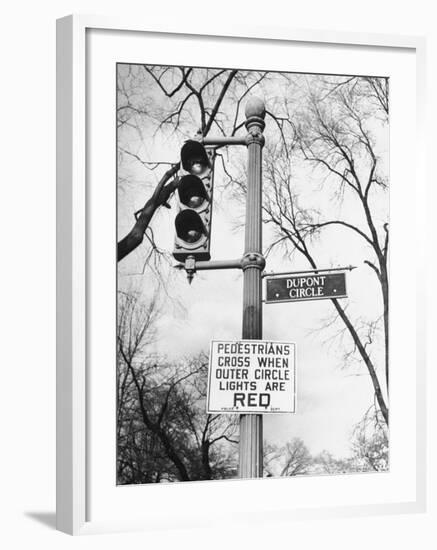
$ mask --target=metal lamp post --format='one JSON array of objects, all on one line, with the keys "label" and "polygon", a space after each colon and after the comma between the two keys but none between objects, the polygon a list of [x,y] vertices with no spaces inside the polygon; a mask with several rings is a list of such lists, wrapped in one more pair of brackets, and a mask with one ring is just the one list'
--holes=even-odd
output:
[{"label": "metal lamp post", "polygon": [[[242,339],[262,339],[262,300],[261,273],[265,266],[265,260],[262,254],[262,148],[264,144],[263,130],[265,126],[265,104],[261,99],[254,97],[247,103],[245,111],[246,119],[245,125],[248,131],[246,142],[248,149],[248,172],[246,206],[245,249],[242,265],[244,275],[243,286],[243,316]],[[262,477],[262,449],[263,437],[262,414],[245,414],[240,416],[239,473],[240,478],[249,478]]]}]

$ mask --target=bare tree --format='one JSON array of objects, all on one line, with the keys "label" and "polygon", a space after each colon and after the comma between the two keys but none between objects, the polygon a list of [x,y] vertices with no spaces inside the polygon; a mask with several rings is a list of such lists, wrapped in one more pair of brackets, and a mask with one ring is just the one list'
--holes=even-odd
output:
[{"label": "bare tree", "polygon": [[[267,149],[264,174],[268,186],[264,206],[264,221],[275,227],[276,236],[267,251],[280,245],[294,253],[302,255],[313,269],[321,268],[311,246],[315,238],[320,237],[322,230],[329,228],[352,232],[369,249],[369,256],[363,260],[376,276],[381,290],[385,356],[384,360],[385,386],[388,392],[389,376],[389,330],[388,254],[389,234],[387,221],[378,219],[375,203],[388,186],[377,150],[374,132],[377,110],[380,124],[386,124],[381,112],[386,114],[383,95],[376,107],[373,101],[386,87],[375,84],[375,79],[361,79],[354,77],[345,81],[341,79],[334,86],[331,79],[328,86],[321,79],[313,80],[299,111],[293,115],[297,137],[287,146],[281,142],[274,144]],[[360,206],[360,219],[354,220],[343,218],[327,219],[321,216],[316,208],[302,207],[295,189],[292,158],[301,158],[318,170],[318,177],[324,187],[329,188],[334,199],[341,204],[346,194]],[[377,403],[384,419],[388,424],[388,406],[378,374],[378,370],[369,351],[375,329],[375,323],[368,323],[364,331],[360,331],[357,324],[338,300],[333,299],[332,303],[353,342],[353,351],[359,354],[371,378]]]},{"label": "bare tree", "polygon": [[156,300],[145,304],[139,297],[124,293],[120,295],[118,331],[118,389],[117,412],[118,458],[117,470],[119,483],[142,483],[166,481],[222,478],[235,476],[235,437],[236,425],[235,418],[221,415],[207,415],[205,410],[207,358],[204,354],[175,363],[167,362],[158,357],[151,356],[148,348],[153,338],[154,326],[159,310]]},{"label": "bare tree", "polygon": [[300,438],[294,438],[292,441],[286,444],[283,453],[283,466],[280,475],[283,476],[293,476],[306,473],[312,462],[312,457],[304,443]]},{"label": "bare tree", "polygon": [[263,460],[265,475],[269,477],[277,476],[286,477],[301,475],[309,473],[313,459],[308,449],[301,438],[294,438],[283,446],[279,447],[274,445],[265,444],[263,452],[265,456]]},{"label": "bare tree", "polygon": [[387,471],[389,466],[389,452],[388,433],[387,426],[379,411],[372,407],[366,413],[363,418],[356,426],[354,430],[352,442],[353,460],[359,464],[363,469],[373,471]]},{"label": "bare tree", "polygon": [[379,413],[372,407],[366,413],[361,421],[355,427],[352,434],[349,456],[343,457],[336,457],[331,453],[325,450],[313,456],[301,438],[294,438],[282,446],[273,445],[265,443],[263,453],[264,472],[266,477],[284,477],[303,475],[326,474],[330,475],[363,472],[374,472],[387,471],[389,462],[388,458],[388,431],[386,423]]},{"label": "bare tree", "polygon": [[315,456],[313,460],[313,464],[311,473],[318,474],[328,474],[330,475],[357,472],[356,464],[354,462],[351,458],[340,458],[334,457],[332,453],[325,450]]}]

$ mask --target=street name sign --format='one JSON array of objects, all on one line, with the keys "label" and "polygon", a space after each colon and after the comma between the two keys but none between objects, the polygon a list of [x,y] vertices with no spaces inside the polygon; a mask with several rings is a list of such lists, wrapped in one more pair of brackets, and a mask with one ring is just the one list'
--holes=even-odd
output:
[{"label": "street name sign", "polygon": [[295,391],[296,387],[295,376],[295,343],[258,340],[248,340],[230,341],[212,340],[210,350],[207,397],[207,413],[239,414],[290,413],[295,412]]},{"label": "street name sign", "polygon": [[266,303],[290,302],[338,298],[343,298],[347,297],[346,288],[346,274],[343,272],[339,273],[326,273],[322,274],[316,273],[305,274],[280,277],[266,277]]}]

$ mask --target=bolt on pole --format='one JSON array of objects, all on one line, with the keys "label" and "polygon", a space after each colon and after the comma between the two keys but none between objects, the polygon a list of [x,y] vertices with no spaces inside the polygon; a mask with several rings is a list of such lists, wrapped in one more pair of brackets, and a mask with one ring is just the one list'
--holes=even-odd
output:
[{"label": "bolt on pole", "polygon": [[[248,102],[245,109],[247,134],[246,141],[248,152],[248,172],[246,206],[245,249],[243,267],[243,316],[242,339],[262,339],[262,279],[261,274],[266,262],[262,254],[262,148],[264,144],[263,132],[265,125],[265,103],[259,98],[253,97]],[[240,418],[239,469],[239,478],[252,478],[263,477],[263,437],[262,414],[242,414]]]}]

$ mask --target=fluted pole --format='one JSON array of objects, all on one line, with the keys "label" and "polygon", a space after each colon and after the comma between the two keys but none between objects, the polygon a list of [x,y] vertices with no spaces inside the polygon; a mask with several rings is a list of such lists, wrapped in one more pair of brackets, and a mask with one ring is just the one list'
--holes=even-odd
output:
[{"label": "fluted pole", "polygon": [[[263,130],[265,126],[265,105],[261,99],[254,97],[247,104],[245,109],[247,134],[246,141],[248,152],[248,172],[246,206],[245,249],[243,264],[244,277],[243,284],[243,318],[242,339],[262,339],[262,302],[261,273],[265,265],[265,261],[262,255],[262,149],[264,143]],[[251,478],[262,477],[263,470],[262,455],[263,432],[262,427],[262,414],[247,414],[240,417],[239,478]]]}]

